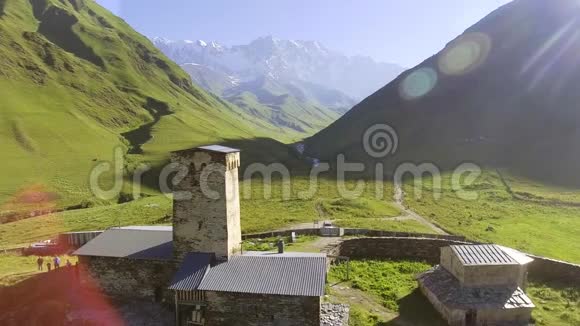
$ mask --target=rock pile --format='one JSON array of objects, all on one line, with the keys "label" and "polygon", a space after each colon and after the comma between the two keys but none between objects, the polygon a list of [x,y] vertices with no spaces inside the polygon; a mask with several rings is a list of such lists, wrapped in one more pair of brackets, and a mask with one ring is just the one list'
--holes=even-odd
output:
[{"label": "rock pile", "polygon": [[350,306],[345,304],[335,304],[325,303],[321,305],[321,326],[346,326],[348,325]]}]

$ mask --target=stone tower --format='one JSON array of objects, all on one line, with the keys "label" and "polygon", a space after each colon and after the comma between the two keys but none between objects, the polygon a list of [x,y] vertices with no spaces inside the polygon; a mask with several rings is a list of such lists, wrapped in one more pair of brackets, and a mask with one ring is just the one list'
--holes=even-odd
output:
[{"label": "stone tower", "polygon": [[174,178],[173,203],[173,238],[174,254],[177,259],[182,259],[187,252],[214,252],[218,259],[226,259],[239,251],[241,244],[240,209],[239,197],[238,170],[240,163],[239,150],[221,146],[211,145],[172,153],[172,162],[176,164],[179,171]]}]

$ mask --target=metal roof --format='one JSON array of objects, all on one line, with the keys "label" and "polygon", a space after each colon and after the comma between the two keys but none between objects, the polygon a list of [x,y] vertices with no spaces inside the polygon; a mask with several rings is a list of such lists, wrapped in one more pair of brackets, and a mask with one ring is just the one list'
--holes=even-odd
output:
[{"label": "metal roof", "polygon": [[252,254],[231,257],[228,261],[215,266],[210,269],[198,288],[200,290],[223,292],[301,296],[320,296],[324,295],[326,275],[326,257],[322,255],[312,255],[304,254],[300,255],[288,254],[267,253],[262,255]]},{"label": "metal roof", "polygon": [[126,226],[122,227],[114,228],[112,229],[131,230],[135,230],[154,231],[167,231],[172,232],[173,228],[172,226]]},{"label": "metal roof", "polygon": [[202,146],[197,148],[197,149],[210,151],[224,153],[231,153],[240,152],[240,150],[238,149],[228,147],[219,145],[211,145],[207,146]]},{"label": "metal roof", "polygon": [[452,245],[451,248],[464,265],[495,265],[502,264],[506,265],[519,264],[516,260],[498,246],[496,245]]},{"label": "metal roof", "polygon": [[208,253],[188,253],[185,257],[179,269],[173,278],[169,287],[172,290],[177,290],[192,291],[197,289],[210,267],[214,254]]},{"label": "metal roof", "polygon": [[277,252],[259,251],[248,251],[243,253],[244,256],[256,256],[279,257],[326,257],[326,253],[320,253],[298,252],[285,252],[281,254]]},{"label": "metal roof", "polygon": [[522,265],[525,265],[534,261],[534,259],[519,251],[512,248],[506,247],[499,245],[497,245],[497,246],[510,256],[518,263]]},{"label": "metal roof", "polygon": [[82,256],[95,256],[124,258],[145,259],[160,259],[165,260],[172,259],[173,255],[172,232],[170,227],[149,227],[134,227],[112,228],[105,231],[74,252],[75,255]]},{"label": "metal roof", "polygon": [[238,149],[228,147],[219,145],[209,145],[207,146],[201,146],[199,147],[180,150],[174,151],[173,153],[187,152],[200,151],[207,151],[221,153],[226,153],[224,154],[240,152],[240,150]]},{"label": "metal roof", "polygon": [[438,266],[418,276],[417,279],[421,285],[427,289],[441,301],[443,305],[463,309],[473,309],[484,308],[501,309],[532,308],[536,306],[520,287],[463,287],[455,277],[441,266]]}]

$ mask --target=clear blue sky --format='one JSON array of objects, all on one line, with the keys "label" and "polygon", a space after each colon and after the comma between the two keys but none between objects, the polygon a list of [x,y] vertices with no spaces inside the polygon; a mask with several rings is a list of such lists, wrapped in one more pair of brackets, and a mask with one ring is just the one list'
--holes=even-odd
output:
[{"label": "clear blue sky", "polygon": [[172,39],[196,39],[213,40],[229,45],[246,43],[260,36],[272,35],[279,38],[320,41],[328,47],[350,55],[357,54],[367,55],[381,61],[392,62],[407,66],[413,66],[438,51],[448,42],[489,13],[510,0],[306,0],[96,0],[101,4],[123,18],[137,30],[147,36],[160,36]]}]

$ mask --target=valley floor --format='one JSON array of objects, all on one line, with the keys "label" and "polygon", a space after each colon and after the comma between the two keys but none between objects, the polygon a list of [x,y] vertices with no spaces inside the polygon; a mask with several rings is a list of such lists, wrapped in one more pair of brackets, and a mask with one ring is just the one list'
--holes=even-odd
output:
[{"label": "valley floor", "polygon": [[[358,198],[346,199],[338,193],[335,179],[319,179],[316,184],[316,191],[306,196],[312,185],[306,177],[295,177],[289,180],[273,180],[271,187],[266,187],[261,179],[246,180],[240,183],[241,197],[241,220],[243,233],[254,233],[292,227],[311,227],[316,222],[331,221],[337,226],[408,232],[463,235],[471,240],[496,243],[516,248],[525,252],[580,264],[580,209],[580,192],[564,192],[558,189],[539,188],[528,183],[518,182],[518,178],[507,176],[508,182],[521,193],[525,192],[551,199],[549,203],[541,201],[515,198],[495,171],[486,171],[469,189],[477,195],[477,200],[465,200],[460,198],[450,185],[450,176],[443,176],[441,185],[434,185],[431,179],[423,179],[420,197],[412,182],[404,183],[401,192],[391,183],[383,183],[381,196],[377,198],[374,192],[377,183],[368,181],[365,190]],[[122,204],[96,207],[52,214],[0,225],[0,248],[27,246],[33,242],[52,238],[61,232],[105,229],[112,226],[162,224],[171,224],[171,198],[159,195]],[[573,204],[553,202],[559,198],[564,198]],[[354,189],[354,181],[348,181],[346,187]],[[435,198],[434,193],[440,193],[440,198]]]}]

